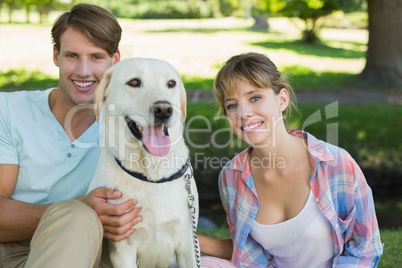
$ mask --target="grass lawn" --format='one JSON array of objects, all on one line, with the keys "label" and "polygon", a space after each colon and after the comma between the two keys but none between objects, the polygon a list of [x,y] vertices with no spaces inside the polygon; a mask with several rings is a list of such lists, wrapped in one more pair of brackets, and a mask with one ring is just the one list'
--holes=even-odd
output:
[{"label": "grass lawn", "polygon": [[384,244],[384,253],[381,259],[379,264],[379,268],[393,268],[402,267],[402,260],[401,256],[402,248],[402,230],[381,230],[381,239]]},{"label": "grass lawn", "polygon": [[[123,35],[120,48],[123,58],[134,57],[153,57],[171,62],[181,73],[187,90],[211,90],[213,79],[219,69],[228,58],[236,54],[253,51],[267,54],[275,63],[280,71],[289,73],[295,88],[305,90],[316,89],[361,88],[355,77],[364,69],[366,47],[368,36],[367,30],[324,28],[321,32],[322,40],[315,44],[305,44],[299,41],[300,33],[294,23],[285,18],[270,18],[270,32],[257,31],[250,29],[253,21],[234,18],[222,18],[220,19],[190,20],[138,20],[120,19],[123,30]],[[51,57],[50,24],[41,25],[33,23],[29,25],[21,23],[13,24],[3,24],[0,28],[0,35],[9,37],[0,44],[0,49],[8,52],[3,55],[0,70],[0,88],[39,88],[43,86],[37,83],[44,79],[44,87],[56,85],[57,68],[53,65]],[[31,45],[29,54],[26,48],[26,43],[22,41],[27,39]]]},{"label": "grass lawn", "polygon": [[[327,90],[352,89],[359,89],[364,88],[357,82],[357,73],[326,71],[316,72],[310,68],[298,65],[292,66],[284,66],[279,68],[281,72],[286,73],[292,85],[296,90],[300,89],[305,90],[318,90],[323,89]],[[10,69],[6,71],[0,71],[0,91],[7,89],[22,89],[27,90],[48,88],[57,86],[58,80],[56,76],[46,74],[38,70],[16,69]],[[182,77],[186,90],[212,90],[214,77],[203,77],[195,75],[188,75],[184,74]],[[364,90],[402,90],[402,89],[386,87],[379,87],[374,85],[369,87],[365,85]]]},{"label": "grass lawn", "polygon": [[[402,267],[402,260],[401,256],[402,248],[402,230],[380,230],[381,236],[381,240],[384,245],[384,252],[380,260],[378,267],[381,268],[395,268]],[[215,228],[213,229],[198,229],[197,233],[202,234],[208,236],[219,238],[226,238],[230,237],[230,233],[228,229],[224,228]]]}]

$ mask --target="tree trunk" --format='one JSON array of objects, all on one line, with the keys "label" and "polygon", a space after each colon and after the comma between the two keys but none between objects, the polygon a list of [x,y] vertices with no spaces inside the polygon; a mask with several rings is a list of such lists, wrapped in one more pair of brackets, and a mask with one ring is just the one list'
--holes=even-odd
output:
[{"label": "tree trunk", "polygon": [[318,40],[317,33],[316,20],[318,20],[314,18],[304,19],[305,24],[305,28],[302,33],[303,37],[303,41],[310,44],[315,42]]},{"label": "tree trunk", "polygon": [[9,4],[8,15],[9,21],[7,22],[12,23],[12,18],[13,10],[14,8],[10,5]]},{"label": "tree trunk", "polygon": [[262,14],[254,17],[255,21],[254,25],[251,27],[254,29],[260,29],[267,30],[269,29],[268,18],[268,14]]},{"label": "tree trunk", "polygon": [[402,85],[402,0],[367,0],[368,6],[369,26],[368,24],[369,35],[368,46],[366,56],[366,66],[359,76],[359,80],[365,84],[370,85],[370,84],[400,86]]},{"label": "tree trunk", "polygon": [[28,6],[26,6],[26,23],[29,24],[30,22],[30,7]]},{"label": "tree trunk", "polygon": [[38,7],[39,16],[39,20],[40,24],[41,24],[45,23],[43,22],[47,20],[47,14],[48,12],[46,7]]}]

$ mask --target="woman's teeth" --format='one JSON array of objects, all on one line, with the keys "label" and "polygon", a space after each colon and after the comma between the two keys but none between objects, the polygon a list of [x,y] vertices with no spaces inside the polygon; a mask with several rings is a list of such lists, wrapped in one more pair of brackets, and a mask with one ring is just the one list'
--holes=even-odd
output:
[{"label": "woman's teeth", "polygon": [[80,82],[74,81],[75,84],[80,87],[85,88],[90,86],[95,83],[93,82]]},{"label": "woman's teeth", "polygon": [[257,123],[246,126],[243,127],[243,130],[250,130],[255,128],[259,126],[260,125],[261,125],[260,121],[259,123]]}]

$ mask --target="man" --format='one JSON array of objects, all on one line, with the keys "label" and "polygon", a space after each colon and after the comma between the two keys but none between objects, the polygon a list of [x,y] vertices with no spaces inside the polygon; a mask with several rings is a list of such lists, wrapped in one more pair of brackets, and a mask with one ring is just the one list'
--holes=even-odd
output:
[{"label": "man", "polygon": [[58,18],[52,29],[53,48],[53,61],[59,69],[59,83],[57,88],[40,91],[5,93],[0,94],[0,267],[91,267],[99,265],[103,237],[117,241],[127,238],[134,232],[133,226],[141,220],[134,199],[117,205],[108,204],[106,199],[117,199],[122,193],[111,189],[98,188],[85,195],[97,164],[99,153],[98,128],[92,103],[95,89],[107,69],[120,60],[119,44],[121,36],[121,29],[115,17],[107,11],[94,5],[78,4]]}]

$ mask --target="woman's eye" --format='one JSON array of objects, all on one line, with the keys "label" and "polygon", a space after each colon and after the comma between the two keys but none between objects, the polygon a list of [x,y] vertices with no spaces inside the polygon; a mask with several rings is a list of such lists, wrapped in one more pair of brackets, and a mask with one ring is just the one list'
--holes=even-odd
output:
[{"label": "woman's eye", "polygon": [[137,78],[135,78],[131,80],[126,83],[128,86],[135,87],[140,87],[141,85],[141,80]]},{"label": "woman's eye", "polygon": [[261,99],[261,97],[259,96],[255,96],[250,99],[252,100],[250,101],[255,102]]},{"label": "woman's eye", "polygon": [[235,108],[237,105],[238,104],[228,104],[226,107],[227,110]]}]

